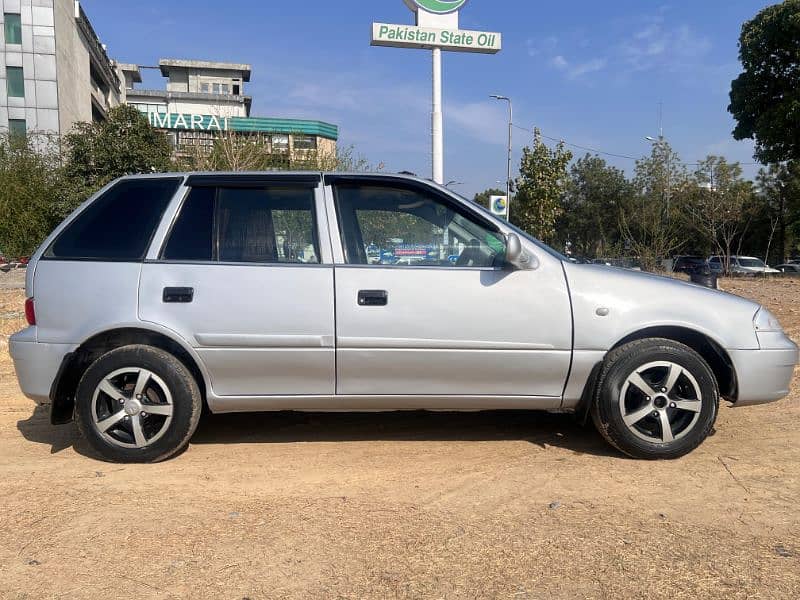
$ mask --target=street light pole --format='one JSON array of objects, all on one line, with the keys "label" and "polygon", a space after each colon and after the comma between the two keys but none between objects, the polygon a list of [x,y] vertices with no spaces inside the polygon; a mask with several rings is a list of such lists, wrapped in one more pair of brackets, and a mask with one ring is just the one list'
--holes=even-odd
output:
[{"label": "street light pole", "polygon": [[510,223],[511,208],[511,178],[513,142],[513,105],[512,101],[509,97],[500,95],[492,95],[491,97],[499,101],[504,101],[508,102],[509,113],[508,134],[508,145],[507,168],[506,186],[507,196],[507,213],[506,217],[508,222]]}]

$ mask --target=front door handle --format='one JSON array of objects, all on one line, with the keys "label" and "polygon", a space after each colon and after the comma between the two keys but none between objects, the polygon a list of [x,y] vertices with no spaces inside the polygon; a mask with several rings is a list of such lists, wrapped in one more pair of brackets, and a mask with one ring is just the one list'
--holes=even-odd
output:
[{"label": "front door handle", "polygon": [[358,304],[361,306],[386,306],[388,303],[388,292],[384,290],[362,290],[358,292]]},{"label": "front door handle", "polygon": [[190,303],[193,301],[194,289],[190,287],[168,287],[163,289],[163,295],[162,299],[164,303]]}]

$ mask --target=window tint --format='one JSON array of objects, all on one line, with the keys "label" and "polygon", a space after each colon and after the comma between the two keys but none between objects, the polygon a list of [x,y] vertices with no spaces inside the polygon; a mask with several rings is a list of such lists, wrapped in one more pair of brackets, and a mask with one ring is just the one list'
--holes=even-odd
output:
[{"label": "window tint", "polygon": [[213,221],[214,205],[216,191],[212,188],[195,188],[189,194],[174,225],[167,244],[162,255],[165,260],[212,261]]},{"label": "window tint", "polygon": [[376,186],[339,185],[336,191],[337,200],[348,263],[418,266],[465,267],[500,267],[503,263],[506,249],[504,237],[489,226],[431,196],[410,189]]},{"label": "window tint", "polygon": [[217,203],[217,235],[218,257],[221,262],[292,263],[318,263],[319,252],[315,232],[313,209],[313,189],[293,188],[243,189],[229,189],[223,188],[218,190]]},{"label": "window tint", "polygon": [[143,259],[150,241],[165,209],[181,182],[179,178],[163,179],[132,179],[119,182],[91,204],[60,234],[44,255],[49,258],[136,261]]}]

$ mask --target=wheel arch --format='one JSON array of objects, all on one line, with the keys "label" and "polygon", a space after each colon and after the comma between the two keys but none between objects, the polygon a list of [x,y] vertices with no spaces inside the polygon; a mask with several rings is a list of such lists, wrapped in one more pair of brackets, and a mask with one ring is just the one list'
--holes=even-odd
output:
[{"label": "wheel arch", "polygon": [[[738,387],[735,368],[729,355],[719,343],[704,333],[688,327],[671,325],[658,325],[640,329],[628,334],[610,347],[607,354],[620,347],[631,342],[644,339],[659,338],[681,343],[689,347],[699,354],[708,364],[714,375],[721,395],[725,400],[736,401]],[[583,393],[575,411],[579,421],[585,424],[588,420],[591,407],[595,399],[603,362],[599,362],[595,366],[587,380]]]},{"label": "wheel arch", "polygon": [[78,384],[84,372],[92,362],[107,352],[120,347],[133,344],[142,344],[155,347],[170,353],[183,363],[193,375],[200,389],[202,399],[205,404],[209,382],[199,360],[194,354],[188,345],[163,332],[138,326],[122,326],[94,334],[83,342],[76,350],[66,355],[51,388],[51,424],[62,424],[72,421]]},{"label": "wheel arch", "polygon": [[661,338],[684,344],[695,351],[707,362],[715,377],[722,397],[732,401],[736,399],[737,385],[736,372],[730,357],[721,344],[706,334],[697,330],[682,326],[661,325],[645,328],[632,333],[618,341],[610,350],[611,351],[633,341],[652,338]]}]

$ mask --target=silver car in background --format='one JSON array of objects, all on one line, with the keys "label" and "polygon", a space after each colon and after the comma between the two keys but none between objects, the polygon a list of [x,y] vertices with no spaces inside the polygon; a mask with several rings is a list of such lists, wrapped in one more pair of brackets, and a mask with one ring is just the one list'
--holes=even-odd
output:
[{"label": "silver car in background", "polygon": [[787,395],[799,351],[767,309],[739,297],[661,277],[598,265],[575,264],[546,246],[443,187],[410,176],[307,173],[199,174],[133,176],[113,182],[74,212],[43,244],[30,261],[26,283],[28,328],[12,336],[10,346],[22,392],[40,404],[49,404],[53,424],[75,420],[92,447],[109,460],[151,462],[169,458],[188,444],[205,404],[213,413],[292,410],[305,411],[465,410],[526,409],[576,413],[593,419],[602,435],[621,451],[638,458],[676,458],[698,447],[713,428],[721,397],[740,407],[774,401]]}]

